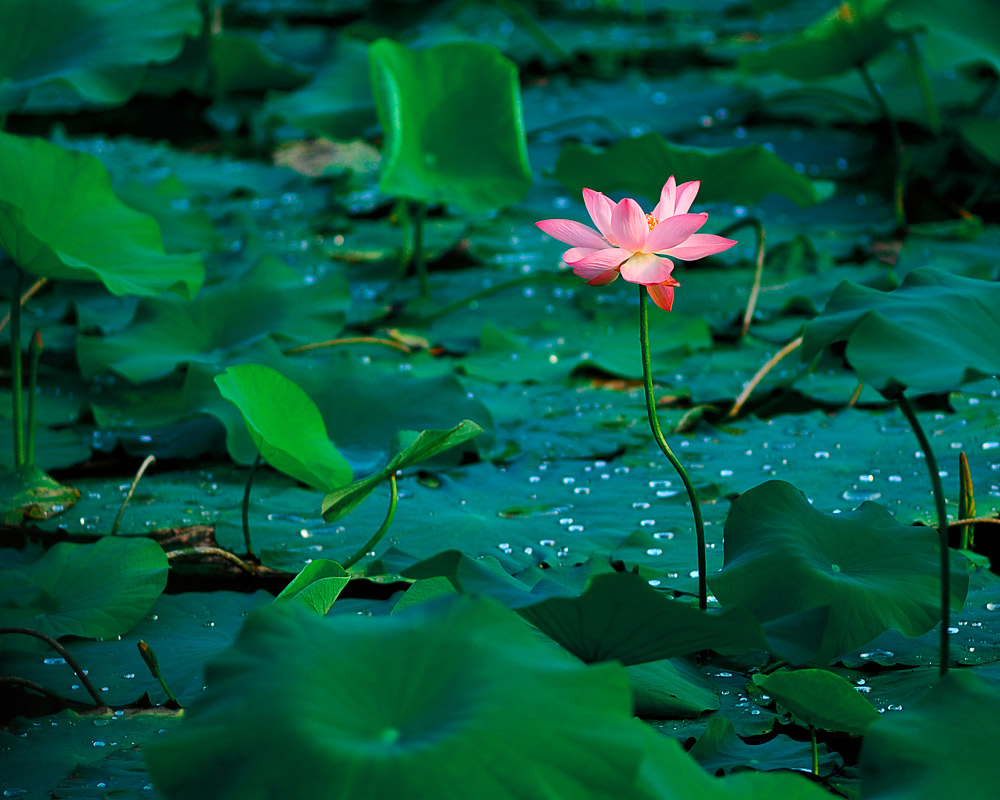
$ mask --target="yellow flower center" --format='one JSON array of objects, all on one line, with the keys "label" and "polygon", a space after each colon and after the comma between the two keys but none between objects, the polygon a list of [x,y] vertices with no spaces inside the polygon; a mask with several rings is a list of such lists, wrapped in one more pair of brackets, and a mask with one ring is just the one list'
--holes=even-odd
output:
[{"label": "yellow flower center", "polygon": [[653,214],[647,214],[646,218],[649,230],[652,231],[655,227],[657,225],[658,221]]}]

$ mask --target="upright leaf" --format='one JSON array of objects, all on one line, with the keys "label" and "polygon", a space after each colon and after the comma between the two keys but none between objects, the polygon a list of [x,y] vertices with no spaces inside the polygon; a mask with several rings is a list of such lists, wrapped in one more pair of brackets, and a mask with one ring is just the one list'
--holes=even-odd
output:
[{"label": "upright leaf", "polygon": [[216,376],[215,381],[222,395],[240,409],[249,432],[263,459],[275,468],[319,490],[328,492],[350,481],[353,475],[351,467],[329,439],[323,419],[316,405],[298,385],[270,367],[252,364],[228,367],[224,373]]},{"label": "upright leaf", "polygon": [[160,230],[153,218],[127,207],[113,194],[109,175],[98,159],[84,153],[67,150],[36,138],[26,138],[0,132],[0,245],[19,267],[32,274],[61,280],[102,281],[111,293],[150,296],[169,291],[192,298],[204,281],[204,263],[196,254],[168,255],[164,252]]},{"label": "upright leaf", "polygon": [[418,52],[387,39],[380,39],[370,46],[371,77],[377,112],[385,137],[380,189],[389,194],[426,202],[455,204],[474,215],[521,200],[526,195],[532,179],[529,165],[516,66],[491,45],[463,42],[442,44]]}]

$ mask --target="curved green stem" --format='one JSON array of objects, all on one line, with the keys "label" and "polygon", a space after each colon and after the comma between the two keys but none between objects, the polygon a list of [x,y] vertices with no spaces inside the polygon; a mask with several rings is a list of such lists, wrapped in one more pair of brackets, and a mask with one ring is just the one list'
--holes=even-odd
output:
[{"label": "curved green stem", "polygon": [[396,473],[392,472],[389,476],[390,489],[391,493],[389,506],[385,517],[380,527],[376,532],[356,553],[340,564],[345,570],[357,563],[364,555],[373,550],[389,528],[393,520],[398,498]]},{"label": "curved green stem", "polygon": [[69,652],[55,639],[34,629],[15,627],[0,628],[0,634],[20,634],[32,636],[44,642],[59,653],[66,663],[76,674],[84,687],[94,700],[97,707],[103,707],[107,705],[92,682],[88,678],[87,674]]},{"label": "curved green stem", "polygon": [[818,745],[815,726],[810,725],[810,734],[812,758],[812,774],[819,776],[819,768]]},{"label": "curved green stem", "polygon": [[249,508],[251,491],[254,477],[257,470],[261,462],[261,455],[259,451],[249,471],[245,487],[242,503],[242,527],[245,546],[248,556],[255,557],[252,547],[249,522]]},{"label": "curved green stem", "polygon": [[418,281],[420,298],[427,300],[430,296],[430,288],[423,243],[423,231],[426,214],[426,202],[416,202],[412,218],[412,244],[413,258]]},{"label": "curved green stem", "polygon": [[948,672],[949,652],[950,600],[950,552],[948,540],[949,526],[947,516],[943,486],[940,477],[937,463],[929,441],[912,407],[904,394],[900,393],[897,398],[897,402],[912,428],[924,454],[931,480],[937,513],[940,551],[941,608],[940,663],[939,671],[942,676]]},{"label": "curved green stem", "polygon": [[864,64],[859,64],[857,68],[869,94],[888,124],[896,156],[896,167],[894,183],[894,212],[897,231],[902,232],[906,226],[906,220],[904,204],[905,183],[907,168],[905,148],[898,125],[885,99],[880,86],[875,82],[867,68]]},{"label": "curved green stem", "polygon": [[36,328],[29,345],[29,385],[27,405],[27,417],[25,435],[26,440],[25,453],[26,464],[30,466],[34,464],[35,438],[35,416],[38,366],[43,344],[41,333]]},{"label": "curved green stem", "polygon": [[941,120],[921,53],[914,33],[911,29],[903,34],[903,39],[912,68],[915,74],[925,108],[929,129],[935,135],[940,135],[942,128]]},{"label": "curved green stem", "polygon": [[145,458],[137,472],[130,486],[124,499],[110,533],[113,536],[117,534],[124,514],[138,484],[148,467],[156,461],[155,456],[150,455]]},{"label": "curved green stem", "polygon": [[21,294],[23,273],[19,267],[14,268],[14,283],[11,294],[10,321],[10,338],[12,381],[12,409],[14,433],[14,459],[15,467],[22,467],[26,462],[23,410],[23,388],[21,334]]},{"label": "curved green stem", "polygon": [[657,418],[651,368],[648,326],[648,312],[646,304],[646,287],[639,285],[639,334],[642,359],[647,411],[650,427],[657,444],[679,475],[684,485],[691,503],[697,542],[699,607],[704,611],[707,607],[707,581],[705,536],[700,504],[694,487],[686,470],[670,448],[663,435]]}]

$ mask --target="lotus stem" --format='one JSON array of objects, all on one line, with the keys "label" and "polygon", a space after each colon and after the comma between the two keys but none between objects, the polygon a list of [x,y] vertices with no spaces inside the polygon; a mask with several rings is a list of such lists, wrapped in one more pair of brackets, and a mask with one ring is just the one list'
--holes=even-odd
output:
[{"label": "lotus stem", "polygon": [[803,337],[799,336],[784,346],[764,364],[745,386],[727,415],[731,418],[736,417],[751,394],[767,374],[784,358],[803,344]]},{"label": "lotus stem", "polygon": [[170,689],[159,667],[158,660],[152,648],[144,641],[140,640],[137,644],[137,648],[142,658],[153,677],[158,681],[168,698],[168,703],[177,708],[181,707],[180,703]]},{"label": "lotus stem", "polygon": [[21,305],[20,301],[23,275],[21,268],[14,266],[14,282],[11,295],[10,320],[10,341],[12,372],[12,411],[14,432],[14,462],[17,469],[26,463],[23,410],[23,385],[21,339]]},{"label": "lotus stem", "polygon": [[144,460],[140,466],[127,492],[111,530],[110,535],[116,535],[119,529],[123,516],[128,505],[140,480],[143,476],[148,467],[156,461],[155,456],[149,455]]},{"label": "lotus stem", "polygon": [[426,203],[419,201],[414,204],[412,219],[412,256],[418,281],[420,297],[425,300],[430,298],[430,287],[423,242],[424,225],[426,217]]},{"label": "lotus stem", "polygon": [[958,527],[967,525],[984,524],[1000,524],[1000,519],[993,517],[972,517],[968,518],[963,518],[949,523],[949,528]]},{"label": "lotus stem", "polygon": [[257,575],[257,570],[253,565],[248,563],[229,551],[216,547],[187,547],[167,552],[166,556],[169,562],[179,558],[194,555],[206,555],[219,557],[232,563],[242,570],[252,575]]},{"label": "lotus stem", "polygon": [[819,768],[818,745],[816,734],[816,730],[814,726],[810,725],[810,734],[812,758],[812,774],[819,776]]},{"label": "lotus stem", "polygon": [[859,380],[858,384],[854,392],[848,402],[847,405],[848,408],[853,408],[856,404],[862,393],[864,386],[863,382]]},{"label": "lotus stem", "polygon": [[734,223],[726,227],[720,235],[726,236],[743,227],[752,227],[756,233],[757,248],[755,258],[755,273],[746,309],[742,321],[740,337],[745,337],[749,331],[761,287],[765,254],[765,230],[760,220],[754,216]]},{"label": "lotus stem", "polygon": [[0,684],[21,686],[35,691],[57,702],[65,703],[66,699],[53,690],[43,685],[25,678],[13,676],[0,676]]},{"label": "lotus stem", "polygon": [[372,344],[381,345],[399,350],[404,353],[411,353],[413,349],[400,342],[389,339],[367,336],[343,337],[294,347],[283,351],[283,355],[290,355],[317,349],[358,344]]},{"label": "lotus stem", "polygon": [[29,344],[29,382],[26,429],[25,433],[26,441],[25,451],[26,465],[34,465],[35,441],[35,422],[37,379],[39,360],[43,345],[43,341],[40,331],[36,329]]},{"label": "lotus stem", "polygon": [[249,470],[243,496],[241,509],[242,529],[245,547],[247,554],[251,557],[256,557],[253,550],[250,531],[249,516],[249,509],[252,486],[255,474],[261,462],[262,457],[259,450],[255,459]]},{"label": "lotus stem", "polygon": [[906,226],[906,219],[904,203],[905,185],[907,166],[905,149],[902,137],[896,121],[885,99],[880,86],[875,82],[867,68],[864,64],[859,64],[857,68],[865,85],[875,104],[885,119],[889,128],[896,156],[896,166],[894,182],[894,199],[893,206],[897,233],[902,233]]},{"label": "lotus stem", "polygon": [[700,505],[695,489],[687,472],[670,447],[662,433],[656,412],[656,407],[651,369],[648,323],[648,310],[646,304],[646,286],[639,285],[639,335],[642,359],[647,413],[652,434],[659,447],[680,477],[685,487],[692,507],[697,543],[698,583],[699,606],[701,610],[707,610],[707,579],[705,534]]},{"label": "lotus stem", "polygon": [[917,81],[925,108],[929,130],[936,136],[941,134],[942,127],[941,120],[920,49],[913,31],[903,32],[903,39],[909,59]]},{"label": "lotus stem", "polygon": [[372,551],[390,527],[395,514],[398,498],[396,473],[394,471],[389,475],[390,491],[390,503],[385,517],[380,527],[376,532],[356,553],[340,565],[346,570],[352,566],[368,553]]},{"label": "lotus stem", "polygon": [[[30,298],[36,294],[47,282],[48,278],[43,277],[38,280],[21,295],[20,304],[22,308]],[[0,321],[0,334],[10,322],[11,315],[8,311]]]},{"label": "lotus stem", "polygon": [[524,32],[552,55],[560,62],[571,62],[574,56],[554,39],[547,32],[523,7],[517,0],[496,0],[496,5],[517,25],[521,27]]},{"label": "lotus stem", "polygon": [[39,639],[47,644],[61,656],[78,677],[86,690],[99,708],[107,705],[85,672],[69,652],[55,639],[41,632],[29,628],[5,627],[0,629],[0,634],[20,634],[32,636]]},{"label": "lotus stem", "polygon": [[[975,518],[975,501],[972,480],[967,458],[962,451],[959,456],[960,490],[958,515],[960,519]],[[974,543],[974,527],[970,524],[965,524],[960,529],[961,542],[960,547],[964,550],[970,549]]]},{"label": "lotus stem", "polygon": [[947,674],[949,657],[950,595],[950,552],[948,538],[949,529],[943,488],[936,460],[928,438],[905,394],[900,392],[896,399],[902,411],[912,428],[925,457],[931,481],[937,511],[940,555],[941,607],[940,662],[939,672],[941,676]]}]

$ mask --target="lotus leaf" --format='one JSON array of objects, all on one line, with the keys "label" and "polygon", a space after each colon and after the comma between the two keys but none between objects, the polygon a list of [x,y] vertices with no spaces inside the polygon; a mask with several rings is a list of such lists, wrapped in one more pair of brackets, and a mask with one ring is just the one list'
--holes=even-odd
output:
[{"label": "lotus leaf", "polygon": [[481,798],[535,798],[541,795],[580,798],[617,798],[636,775],[643,752],[643,725],[631,717],[631,702],[625,671],[618,665],[583,666],[536,640],[514,614],[483,598],[460,597],[425,604],[393,617],[330,617],[322,619],[294,605],[272,606],[251,615],[234,647],[208,666],[209,690],[180,727],[145,746],[146,761],[156,787],[168,798],[287,798],[346,797],[452,796],[459,785]]},{"label": "lotus leaf", "polygon": [[66,150],[37,138],[26,138],[0,132],[0,245],[21,269],[36,275],[63,280],[100,281],[114,294],[156,295],[170,290],[187,298],[193,297],[204,281],[204,264],[196,254],[168,255],[164,252],[160,230],[153,218],[127,207],[113,193],[108,173],[98,160],[88,154]]},{"label": "lotus leaf", "polygon": [[309,608],[322,617],[326,615],[340,594],[349,582],[350,578],[346,571],[336,562],[325,559],[319,559],[306,565],[276,598],[274,602],[297,602]]},{"label": "lotus leaf", "polygon": [[897,290],[884,292],[847,281],[837,286],[822,314],[805,325],[802,357],[807,360],[824,348],[841,341],[847,341],[846,358],[862,381],[890,397],[905,389],[918,393],[948,392],[962,383],[1000,373],[1000,352],[995,343],[1000,340],[1000,283],[960,276],[932,268],[921,268],[912,270]]},{"label": "lotus leaf", "polygon": [[202,17],[196,0],[6,0],[0,7],[0,30],[4,31],[5,45],[0,53],[0,112],[16,109],[24,103],[33,89],[55,82],[67,85],[85,101],[97,104],[115,104],[123,102],[139,88],[145,64],[169,61],[180,52],[186,36],[196,36],[201,29]]},{"label": "lotus leaf", "polygon": [[[967,672],[952,671],[944,677],[912,707],[879,719],[868,729],[862,749],[860,767],[866,798],[873,800],[935,800],[942,797],[992,797],[996,790],[992,744],[1000,734],[1000,692],[995,684]],[[947,743],[947,753],[942,753],[942,743]]]},{"label": "lotus leaf", "polygon": [[878,712],[853,685],[840,676],[823,669],[804,669],[792,671],[779,671],[766,676],[756,675],[753,681],[801,722],[814,728],[833,731],[841,731],[859,736],[864,734],[869,725],[878,719]]},{"label": "lotus leaf", "polygon": [[[3,569],[0,593],[0,626],[30,628],[56,638],[67,635],[89,638],[116,637],[129,631],[148,611],[165,587],[168,568],[166,557],[161,547],[151,540],[106,537],[93,544],[57,543],[34,563],[11,566]],[[9,645],[9,640],[0,642],[0,646]]]},{"label": "lotus leaf", "polygon": [[790,77],[802,80],[814,80],[843,73],[864,63],[886,48],[893,41],[894,33],[887,23],[885,12],[894,0],[845,0],[816,22],[805,28],[792,38],[762,51],[745,53],[739,59],[740,68],[755,72],[777,70]]},{"label": "lotus leaf", "polygon": [[[891,627],[911,637],[928,632],[940,619],[939,540],[934,528],[902,525],[875,502],[866,502],[854,511],[833,515],[814,509],[803,493],[785,481],[769,481],[744,493],[733,504],[725,524],[723,569],[708,579],[713,592],[724,606],[747,608],[764,621],[825,605],[829,606],[829,616],[817,662],[824,662],[864,644]],[[952,575],[952,606],[960,608],[968,588],[968,572],[957,568]]]},{"label": "lotus leaf", "polygon": [[252,364],[245,364],[229,368],[214,379],[221,393],[240,409],[251,437],[262,458],[275,468],[321,491],[329,492],[351,481],[353,474],[350,466],[329,439],[323,419],[314,402],[298,385],[270,367]]},{"label": "lotus leaf", "polygon": [[389,194],[425,202],[454,204],[474,215],[523,199],[531,182],[516,66],[490,45],[464,42],[441,44],[419,52],[382,38],[370,46],[371,74],[377,112],[385,137],[380,190]]},{"label": "lotus leaf", "polygon": [[674,145],[655,132],[619,141],[600,153],[577,143],[566,143],[561,150],[552,175],[575,195],[587,188],[606,193],[620,191],[637,194],[650,199],[658,199],[664,175],[675,175],[678,181],[700,179],[699,202],[730,201],[736,203],[755,203],[772,193],[783,195],[802,207],[816,204],[832,194],[832,185],[814,181],[797,172],[773,153],[758,145],[712,150]]}]

